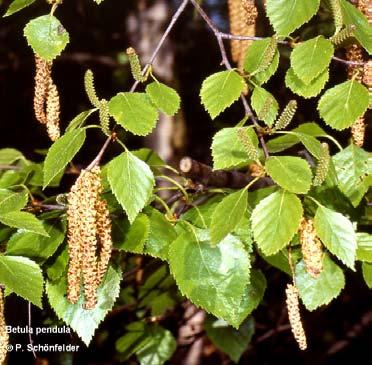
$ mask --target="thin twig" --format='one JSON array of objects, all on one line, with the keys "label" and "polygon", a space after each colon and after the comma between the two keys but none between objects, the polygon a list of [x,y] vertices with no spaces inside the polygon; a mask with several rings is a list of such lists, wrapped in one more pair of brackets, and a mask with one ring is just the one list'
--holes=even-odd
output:
[{"label": "thin twig", "polygon": [[[166,39],[176,23],[178,19],[185,9],[187,5],[189,2],[189,0],[183,0],[183,1],[177,10],[172,17],[172,18],[168,26],[160,40],[158,44],[148,62],[145,66],[142,71],[142,75],[145,75],[151,65],[152,65],[156,58],[158,54]],[[130,90],[130,92],[134,92],[137,87],[140,81],[136,81]]]},{"label": "thin twig", "polygon": [[87,168],[87,170],[91,170],[94,167],[99,164],[101,159],[102,159],[104,153],[108,146],[110,142],[114,137],[114,134],[111,134],[106,140],[104,144],[100,150],[97,155]]},{"label": "thin twig", "polygon": [[[193,5],[202,18],[207,24],[214,34],[217,40],[222,58],[222,62],[226,68],[226,69],[231,70],[232,68],[227,56],[226,49],[223,42],[223,38],[222,34],[215,25],[199,4],[194,0],[190,0]],[[259,124],[247,100],[242,93],[241,98],[245,112],[245,113],[252,121],[264,152],[265,158],[269,158],[269,153],[265,141],[261,132]]]},{"label": "thin twig", "polygon": [[28,332],[29,342],[32,348],[32,352],[35,359],[37,358],[36,352],[35,352],[33,344],[34,344],[32,336],[32,331],[30,330],[32,325],[31,307],[31,302],[28,302],[28,324],[29,330]]}]

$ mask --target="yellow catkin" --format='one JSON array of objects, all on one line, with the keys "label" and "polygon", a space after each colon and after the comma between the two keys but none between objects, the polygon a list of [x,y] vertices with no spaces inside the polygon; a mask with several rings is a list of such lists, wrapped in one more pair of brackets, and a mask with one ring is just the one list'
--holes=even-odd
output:
[{"label": "yellow catkin", "polygon": [[361,11],[367,18],[369,24],[372,25],[372,0],[359,0],[358,3],[358,7]]},{"label": "yellow catkin", "polygon": [[36,69],[35,76],[34,99],[34,111],[36,119],[41,123],[46,124],[45,104],[47,96],[48,86],[48,82],[50,77],[51,71],[51,63],[42,59],[35,54],[35,63]]},{"label": "yellow catkin", "polygon": [[60,102],[58,90],[51,77],[50,76],[48,88],[48,92],[46,104],[46,121],[47,131],[50,138],[53,142],[57,140],[60,136],[59,118],[60,116]]},{"label": "yellow catkin", "polygon": [[291,326],[292,332],[301,350],[305,350],[307,348],[307,344],[306,335],[302,324],[299,306],[299,296],[298,289],[292,284],[287,284],[286,293],[286,301],[288,313],[289,321]]},{"label": "yellow catkin", "polygon": [[7,347],[9,343],[9,336],[7,332],[6,327],[4,312],[4,290],[2,287],[0,290],[0,364],[6,363],[5,362],[8,350]]},{"label": "yellow catkin", "polygon": [[352,125],[351,130],[352,139],[354,144],[359,147],[362,147],[364,143],[366,126],[365,123],[365,118],[363,117],[359,117],[356,122]]},{"label": "yellow catkin", "polygon": [[313,221],[314,220],[308,219],[310,220],[303,219],[300,226],[299,233],[300,237],[301,249],[306,268],[306,270],[311,276],[315,278],[322,272],[323,268],[323,251],[322,244],[320,240],[317,236]]},{"label": "yellow catkin", "polygon": [[[232,35],[250,36],[254,36],[255,34],[256,19],[258,14],[257,9],[253,0],[228,0],[230,31]],[[234,62],[238,63],[238,67],[242,70],[246,52],[253,41],[247,40],[241,41],[239,40],[231,40],[231,48],[232,58]]]},{"label": "yellow catkin", "polygon": [[[68,220],[69,265],[68,274],[68,285],[67,296],[69,301],[73,303],[77,302],[80,294],[81,278],[82,277],[85,301],[84,306],[85,309],[93,309],[97,302],[97,289],[107,269],[108,263],[110,259],[112,246],[111,233],[111,224],[108,210],[106,202],[100,198],[102,191],[102,185],[100,177],[100,169],[98,166],[90,170],[83,170],[68,194],[68,208],[67,212]],[[97,250],[99,250],[99,256],[97,259]]]},{"label": "yellow catkin", "polygon": [[362,81],[368,89],[371,98],[372,92],[372,59],[370,59],[364,66],[363,77]]}]

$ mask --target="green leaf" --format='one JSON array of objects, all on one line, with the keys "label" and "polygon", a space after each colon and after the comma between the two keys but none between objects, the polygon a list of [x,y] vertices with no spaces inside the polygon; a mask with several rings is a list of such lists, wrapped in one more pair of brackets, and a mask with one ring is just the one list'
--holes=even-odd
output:
[{"label": "green leaf", "polygon": [[171,332],[161,327],[157,324],[148,324],[141,322],[132,322],[125,328],[126,334],[118,339],[115,344],[116,349],[119,353],[124,355],[124,360],[128,359],[132,354],[136,354],[141,365],[162,365],[172,356],[177,347],[177,344]]},{"label": "green leaf", "polygon": [[177,347],[177,343],[171,332],[155,324],[156,325],[149,325],[147,329],[147,337],[148,341],[146,343],[141,349],[136,352],[137,357],[141,365],[161,365],[171,358]]},{"label": "green leaf", "polygon": [[48,277],[51,281],[55,281],[61,278],[61,276],[65,273],[67,266],[69,258],[68,251],[68,245],[65,245],[64,249],[59,253],[55,259],[47,269],[47,273]]},{"label": "green leaf", "polygon": [[322,36],[319,36],[302,43],[295,47],[291,54],[290,61],[291,59],[291,67],[298,78],[307,85],[323,72],[329,65],[333,56],[334,48],[330,41]]},{"label": "green leaf", "polygon": [[19,151],[15,149],[11,148],[2,148],[4,149],[0,149],[0,164],[4,165],[9,164],[11,164],[16,161],[20,159],[24,159],[24,158],[23,154]]},{"label": "green leaf", "polygon": [[84,123],[89,116],[98,109],[94,108],[82,112],[78,114],[75,118],[70,121],[65,131],[65,133],[66,133],[72,130],[83,127]]},{"label": "green leaf", "polygon": [[10,190],[4,189],[0,189],[0,214],[7,213],[13,211],[17,211],[23,209],[26,204],[27,204],[28,198],[28,194],[26,190],[24,189],[18,192],[15,192]]},{"label": "green leaf", "polygon": [[176,114],[180,107],[180,101],[181,103],[180,97],[176,91],[172,88],[166,85],[156,81],[146,86],[146,92],[148,96],[149,96],[151,100],[157,107],[159,109],[167,115],[172,116]]},{"label": "green leaf", "polygon": [[42,308],[42,301],[41,303],[43,288],[43,279],[40,267],[33,261],[25,257],[7,256],[0,255],[0,282],[5,285],[7,289],[13,292],[37,306]]},{"label": "green leaf", "polygon": [[109,103],[109,111],[116,121],[118,123],[125,129],[136,135],[144,136],[149,134],[155,126],[158,119],[158,113],[155,107],[151,103],[148,97],[145,93],[137,93],[121,92],[114,96]]},{"label": "green leaf", "polygon": [[235,327],[239,326],[243,319],[237,319],[237,313],[244,292],[249,280],[249,257],[242,243],[232,235],[228,235],[219,245],[212,247],[206,230],[197,230],[192,228],[186,232],[181,234],[172,244],[169,253],[169,262],[171,271],[181,292],[195,304],[218,317],[223,319]]},{"label": "green leaf", "polygon": [[248,194],[246,189],[243,189],[236,192],[230,194],[225,197],[217,206],[212,215],[211,228],[210,235],[211,233],[211,240],[212,244],[216,244],[226,237],[230,232],[234,230],[243,217],[244,214],[247,208],[247,204]]},{"label": "green leaf", "polygon": [[281,36],[287,36],[307,22],[317,13],[320,4],[320,0],[292,1],[294,0],[266,0],[266,9],[267,15],[276,33]]},{"label": "green leaf", "polygon": [[241,93],[245,90],[246,84],[243,78],[234,70],[228,70],[216,73],[204,80],[200,93],[201,101],[207,111],[213,120],[215,118],[240,97]]},{"label": "green leaf", "polygon": [[44,236],[48,236],[48,234],[45,230],[42,224],[33,214],[25,212],[20,212],[14,211],[16,212],[11,212],[0,214],[0,222],[8,226],[15,228],[19,228]]},{"label": "green leaf", "polygon": [[300,135],[306,134],[308,138],[308,136],[316,137],[327,136],[326,132],[315,123],[311,122],[302,124],[298,127],[292,130],[293,133],[289,134],[285,134],[279,137],[274,138],[267,142],[267,146],[270,152],[274,153],[281,152],[295,145],[302,141],[299,139]]},{"label": "green leaf", "polygon": [[51,61],[61,54],[61,53],[69,42],[69,35],[58,19],[51,15],[45,15],[31,20],[24,29],[24,34],[29,44],[37,55],[46,60]]},{"label": "green leaf", "polygon": [[[239,128],[224,128],[217,132],[213,138],[212,146],[213,166],[214,169],[227,169],[237,167],[242,164],[247,165],[251,161],[244,147],[240,141],[237,134]],[[245,128],[248,136],[251,140],[254,146],[258,147],[258,139],[255,132],[252,128]]]},{"label": "green leaf", "polygon": [[368,107],[369,99],[368,90],[358,82],[350,80],[337,85],[326,91],[319,101],[318,106],[319,114],[326,123],[334,129],[341,130],[351,126],[357,119],[365,113]]},{"label": "green leaf", "polygon": [[164,215],[156,209],[150,207],[145,209],[148,216],[150,224],[149,234],[147,239],[145,243],[144,251],[145,253],[163,260],[167,260],[169,248],[171,244],[177,237],[176,231],[171,223],[166,219]]},{"label": "green leaf", "polygon": [[372,235],[367,233],[361,232],[362,233],[357,233],[357,246],[358,244],[356,255],[357,260],[364,261],[372,263]]},{"label": "green leaf", "polygon": [[117,248],[125,251],[136,253],[143,253],[145,241],[148,238],[150,226],[149,219],[145,214],[140,213],[133,222],[128,231],[123,242],[120,242],[120,244],[115,245]]},{"label": "green leaf", "polygon": [[347,147],[333,156],[333,160],[338,179],[338,185],[340,189],[349,200],[350,200],[354,207],[358,206],[362,199],[368,187],[364,184],[364,180],[368,173],[368,161],[370,158],[370,154],[353,144],[352,144]]},{"label": "green leaf", "polygon": [[251,98],[252,106],[257,115],[258,119],[264,121],[268,126],[272,126],[277,116],[278,112],[279,106],[276,100],[272,94],[264,89],[260,87],[256,87],[253,92]]},{"label": "green leaf", "polygon": [[306,270],[305,262],[302,259],[296,266],[296,284],[299,290],[299,294],[306,308],[311,311],[323,305],[326,305],[339,295],[345,285],[345,278],[342,269],[331,260],[328,255],[324,255],[323,260],[323,270],[316,278],[312,277]]},{"label": "green leaf", "polygon": [[247,348],[251,340],[255,330],[253,317],[251,317],[242,323],[238,330],[228,325],[226,321],[209,316],[208,315],[204,323],[204,328],[208,337],[215,346],[230,357],[230,359],[237,364],[240,358]]},{"label": "green leaf", "polygon": [[250,277],[250,283],[246,287],[244,291],[240,302],[236,309],[237,309],[234,317],[234,321],[240,324],[246,319],[248,315],[252,313],[254,309],[256,309],[263,299],[267,284],[265,277],[260,270],[251,270]]},{"label": "green leaf", "polygon": [[15,13],[32,4],[36,0],[14,0],[10,5],[8,8],[7,12],[4,15],[4,17],[9,16]]},{"label": "green leaf", "polygon": [[319,206],[314,217],[314,223],[317,234],[329,251],[339,258],[344,264],[354,270],[354,265],[357,247],[356,236],[352,224],[349,219],[348,219],[340,213],[331,210],[323,206]]},{"label": "green leaf", "polygon": [[312,173],[307,162],[301,158],[289,156],[271,156],[266,161],[265,168],[267,172],[275,182],[283,188],[291,192],[301,194],[305,194],[310,188],[312,180]]},{"label": "green leaf", "polygon": [[244,70],[251,74],[257,73],[257,71],[261,72],[267,69],[271,63],[276,52],[276,45],[273,52],[273,38],[269,37],[270,38],[265,38],[261,40],[254,41],[249,47],[245,56],[244,65]]},{"label": "green leaf", "polygon": [[45,159],[43,173],[44,171],[43,182],[43,188],[49,185],[52,180],[61,172],[74,157],[80,149],[84,143],[86,136],[86,131],[83,129],[77,129],[69,131],[65,134],[54,143],[50,148]]},{"label": "green leaf", "polygon": [[292,68],[289,68],[286,74],[285,79],[286,86],[292,90],[296,94],[305,98],[309,98],[317,96],[323,89],[329,78],[329,72],[328,67],[318,76],[314,79],[307,85],[297,77]]},{"label": "green leaf", "polygon": [[362,271],[364,279],[367,285],[371,290],[372,288],[372,265],[371,263],[363,262],[362,265]]},{"label": "green leaf", "polygon": [[366,17],[362,13],[361,11],[347,1],[345,0],[340,0],[340,4],[342,9],[343,20],[345,25],[354,25],[356,28],[354,32],[356,38],[367,51],[371,56],[372,50],[372,41],[371,43],[372,35],[372,29]]},{"label": "green leaf", "polygon": [[155,183],[153,174],[148,165],[128,151],[126,151],[111,161],[108,168],[108,178],[112,191],[120,204],[124,209],[128,216],[129,221],[132,223],[138,214],[144,207],[151,196],[154,184]]},{"label": "green leaf", "polygon": [[303,211],[300,199],[295,194],[281,190],[271,194],[260,202],[253,211],[251,219],[254,238],[258,246],[265,255],[271,255],[276,253],[288,244],[298,230]]},{"label": "green leaf", "polygon": [[65,225],[60,221],[55,220],[53,221],[44,221],[43,226],[49,237],[41,236],[37,234],[29,232],[23,232],[21,231],[14,233],[8,242],[6,254],[10,255],[17,256],[25,256],[30,257],[38,261],[44,261],[54,254],[57,249],[63,241],[65,236]]},{"label": "green leaf", "polygon": [[47,281],[46,290],[49,302],[58,317],[74,330],[88,347],[96,329],[100,323],[105,317],[107,313],[111,310],[120,291],[121,272],[109,267],[109,268],[97,292],[98,300],[96,307],[90,310],[83,309],[83,305],[84,299],[82,294],[77,304],[71,304],[66,297],[66,290],[67,288],[65,276],[57,282],[53,282]]}]

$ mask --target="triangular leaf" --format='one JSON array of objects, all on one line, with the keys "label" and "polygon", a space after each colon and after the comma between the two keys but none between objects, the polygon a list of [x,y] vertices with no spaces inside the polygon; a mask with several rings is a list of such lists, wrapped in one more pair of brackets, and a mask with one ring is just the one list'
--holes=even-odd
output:
[{"label": "triangular leaf", "polygon": [[271,194],[260,202],[253,210],[251,219],[254,238],[257,243],[258,247],[262,250],[265,255],[271,255],[276,253],[288,244],[298,230],[303,211],[301,202],[295,194],[281,190]]},{"label": "triangular leaf", "polygon": [[246,84],[243,78],[234,70],[228,70],[216,73],[204,80],[200,93],[201,101],[207,111],[213,120],[216,117],[234,102],[237,100],[246,87]]},{"label": "triangular leaf", "polygon": [[161,111],[170,116],[175,115],[179,109],[180,105],[180,97],[176,91],[170,87],[159,82],[156,81],[146,86],[146,92],[149,96],[151,100]]},{"label": "triangular leaf", "polygon": [[279,106],[275,98],[271,93],[260,87],[256,87],[253,92],[251,97],[252,107],[256,113],[259,120],[263,120],[268,126],[272,126],[277,116],[278,112]]}]

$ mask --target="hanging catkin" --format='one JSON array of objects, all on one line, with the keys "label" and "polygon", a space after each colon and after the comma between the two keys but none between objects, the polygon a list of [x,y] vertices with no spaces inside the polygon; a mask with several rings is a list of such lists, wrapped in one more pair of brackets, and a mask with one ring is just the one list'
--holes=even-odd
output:
[{"label": "hanging catkin", "polygon": [[[371,94],[371,69],[370,71],[371,64],[369,60],[365,65],[348,65],[348,75],[349,79],[353,79],[361,83],[363,82],[367,87]],[[361,148],[363,146],[365,138],[365,131],[366,129],[364,116],[360,116],[351,127],[351,134],[353,143]],[[347,51],[346,58],[351,61],[358,62],[363,62],[363,49],[359,45],[353,44]],[[359,0],[357,5],[359,10],[366,16],[370,25],[372,24],[372,0]]]},{"label": "hanging catkin", "polygon": [[0,364],[6,363],[5,362],[6,356],[7,356],[9,340],[9,336],[7,332],[6,327],[4,312],[4,289],[0,287]]},{"label": "hanging catkin", "polygon": [[59,138],[60,134],[59,122],[60,110],[60,104],[58,90],[54,83],[51,75],[52,63],[48,61],[46,61],[35,55],[35,62],[36,68],[35,77],[34,100],[34,110],[36,119],[42,124],[46,124],[48,135],[53,142]]},{"label": "hanging catkin", "polygon": [[307,347],[307,342],[305,332],[302,324],[299,306],[299,296],[298,289],[292,284],[287,284],[286,293],[286,301],[288,313],[289,320],[291,327],[292,332],[301,350],[305,350]]},{"label": "hanging catkin", "polygon": [[[258,14],[257,9],[253,0],[228,0],[230,31],[232,35],[249,36],[255,36],[255,31],[256,19]],[[231,40],[231,52],[233,61],[237,63],[239,68],[242,69],[246,52],[252,42],[249,40]]]},{"label": "hanging catkin", "polygon": [[327,143],[323,142],[321,145],[321,149],[315,174],[313,182],[314,187],[315,186],[320,186],[325,180],[327,176],[329,170],[329,166],[331,158],[329,150],[329,147]]},{"label": "hanging catkin", "polygon": [[69,262],[68,277],[68,285],[67,296],[69,301],[73,303],[77,302],[80,294],[81,278],[82,275],[85,301],[84,308],[89,309],[94,308],[97,302],[97,290],[107,269],[108,264],[111,254],[112,247],[111,230],[111,223],[106,202],[101,199],[102,187],[100,176],[100,167],[95,167],[91,170],[83,170],[68,194],[68,212],[67,210],[68,224]]},{"label": "hanging catkin", "polygon": [[307,220],[303,218],[300,226],[299,233],[302,253],[306,269],[306,270],[312,277],[316,278],[321,272],[323,268],[323,250],[322,245],[320,240],[317,236],[313,221],[312,219]]}]

